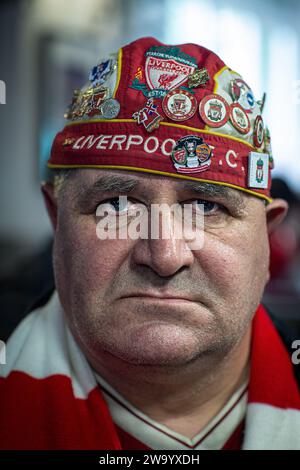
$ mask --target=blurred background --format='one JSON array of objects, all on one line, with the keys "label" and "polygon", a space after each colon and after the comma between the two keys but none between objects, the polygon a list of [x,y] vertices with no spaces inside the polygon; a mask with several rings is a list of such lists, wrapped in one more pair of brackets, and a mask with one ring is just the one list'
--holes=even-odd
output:
[{"label": "blurred background", "polygon": [[1,151],[0,196],[1,211],[0,224],[0,338],[5,339],[31,304],[34,298],[53,284],[51,265],[51,229],[40,192],[40,180],[46,177],[44,169],[53,136],[64,124],[63,115],[71,99],[73,89],[86,83],[89,69],[104,55],[141,36],[154,36],[165,43],[197,42],[218,53],[229,66],[240,73],[251,86],[257,99],[267,92],[264,117],[271,131],[273,152],[275,160],[273,195],[287,198],[291,207],[289,217],[272,237],[271,280],[266,291],[264,301],[274,313],[292,323],[299,316],[300,294],[300,160],[298,146],[300,131],[300,2],[296,0],[254,0],[250,1],[235,0],[0,0],[0,79]]}]

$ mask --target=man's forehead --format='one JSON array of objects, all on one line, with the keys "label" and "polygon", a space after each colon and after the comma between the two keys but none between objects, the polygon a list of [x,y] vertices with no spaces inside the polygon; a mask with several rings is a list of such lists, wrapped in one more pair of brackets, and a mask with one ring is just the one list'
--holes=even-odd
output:
[{"label": "man's forehead", "polygon": [[135,190],[141,190],[145,191],[153,189],[154,183],[163,184],[165,188],[178,192],[193,192],[212,197],[218,197],[224,199],[229,199],[240,205],[243,204],[248,196],[240,191],[220,184],[190,180],[136,171],[99,169],[81,169],[76,171],[76,186],[80,195],[86,192],[131,192]]}]

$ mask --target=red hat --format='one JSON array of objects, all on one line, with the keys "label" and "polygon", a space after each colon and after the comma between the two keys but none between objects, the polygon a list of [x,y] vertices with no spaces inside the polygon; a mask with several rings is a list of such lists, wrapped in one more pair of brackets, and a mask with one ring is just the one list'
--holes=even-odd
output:
[{"label": "red hat", "polygon": [[165,45],[153,38],[141,38],[120,49],[117,54],[112,54],[91,69],[88,83],[80,90],[75,90],[73,100],[66,116],[68,122],[64,129],[55,136],[48,164],[49,168],[103,168],[139,171],[223,185],[238,189],[270,201],[271,171],[273,167],[269,133],[263,122],[262,115],[263,101],[257,102],[250,88],[241,76],[226,66],[218,56],[206,48],[193,44]]}]

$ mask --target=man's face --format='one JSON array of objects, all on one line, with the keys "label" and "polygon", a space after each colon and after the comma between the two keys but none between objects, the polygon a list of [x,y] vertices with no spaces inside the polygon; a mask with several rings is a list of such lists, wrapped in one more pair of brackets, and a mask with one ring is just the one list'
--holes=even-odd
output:
[{"label": "man's face", "polygon": [[[269,246],[266,225],[266,209],[263,201],[234,189],[212,185],[212,191],[204,192],[201,183],[134,172],[81,169],[72,174],[63,193],[59,195],[54,251],[54,266],[57,289],[71,329],[86,353],[94,358],[100,358],[104,351],[133,364],[169,365],[176,366],[186,364],[205,354],[214,353],[226,354],[243,337],[260,300],[268,277]],[[118,208],[116,199],[120,195],[127,195],[129,209],[139,202],[151,212],[151,204],[191,204],[194,211],[200,204],[204,204],[204,246],[200,249],[192,250],[184,239],[128,239],[100,240],[97,236],[96,229],[99,219],[95,213],[98,206],[114,214]]]}]

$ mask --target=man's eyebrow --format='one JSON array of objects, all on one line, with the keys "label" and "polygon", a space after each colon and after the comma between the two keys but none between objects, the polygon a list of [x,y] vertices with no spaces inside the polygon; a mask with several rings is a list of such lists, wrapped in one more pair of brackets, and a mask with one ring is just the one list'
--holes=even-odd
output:
[{"label": "man's eyebrow", "polygon": [[245,207],[245,202],[242,194],[239,194],[238,190],[233,189],[225,186],[212,184],[203,182],[190,181],[184,183],[184,189],[190,191],[194,192],[199,193],[204,196],[213,197],[217,197],[228,201],[232,201],[235,205],[242,209]]},{"label": "man's eyebrow", "polygon": [[140,185],[140,181],[136,179],[128,177],[121,177],[117,175],[103,175],[95,181],[91,186],[87,186],[83,185],[79,191],[77,197],[79,206],[86,203],[90,201],[94,197],[98,195],[102,192],[106,192],[127,193],[132,191]]},{"label": "man's eyebrow", "polygon": [[[128,193],[136,189],[140,186],[144,186],[143,181],[129,176],[125,176],[106,174],[108,175],[102,175],[90,186],[83,185],[78,192],[78,196],[77,197],[79,205],[84,205],[103,192]],[[204,196],[212,197],[217,197],[225,201],[233,203],[236,208],[242,210],[245,208],[245,201],[242,194],[239,194],[239,191],[225,186],[197,181],[187,181],[183,183],[180,182],[182,190],[195,192]]]}]

